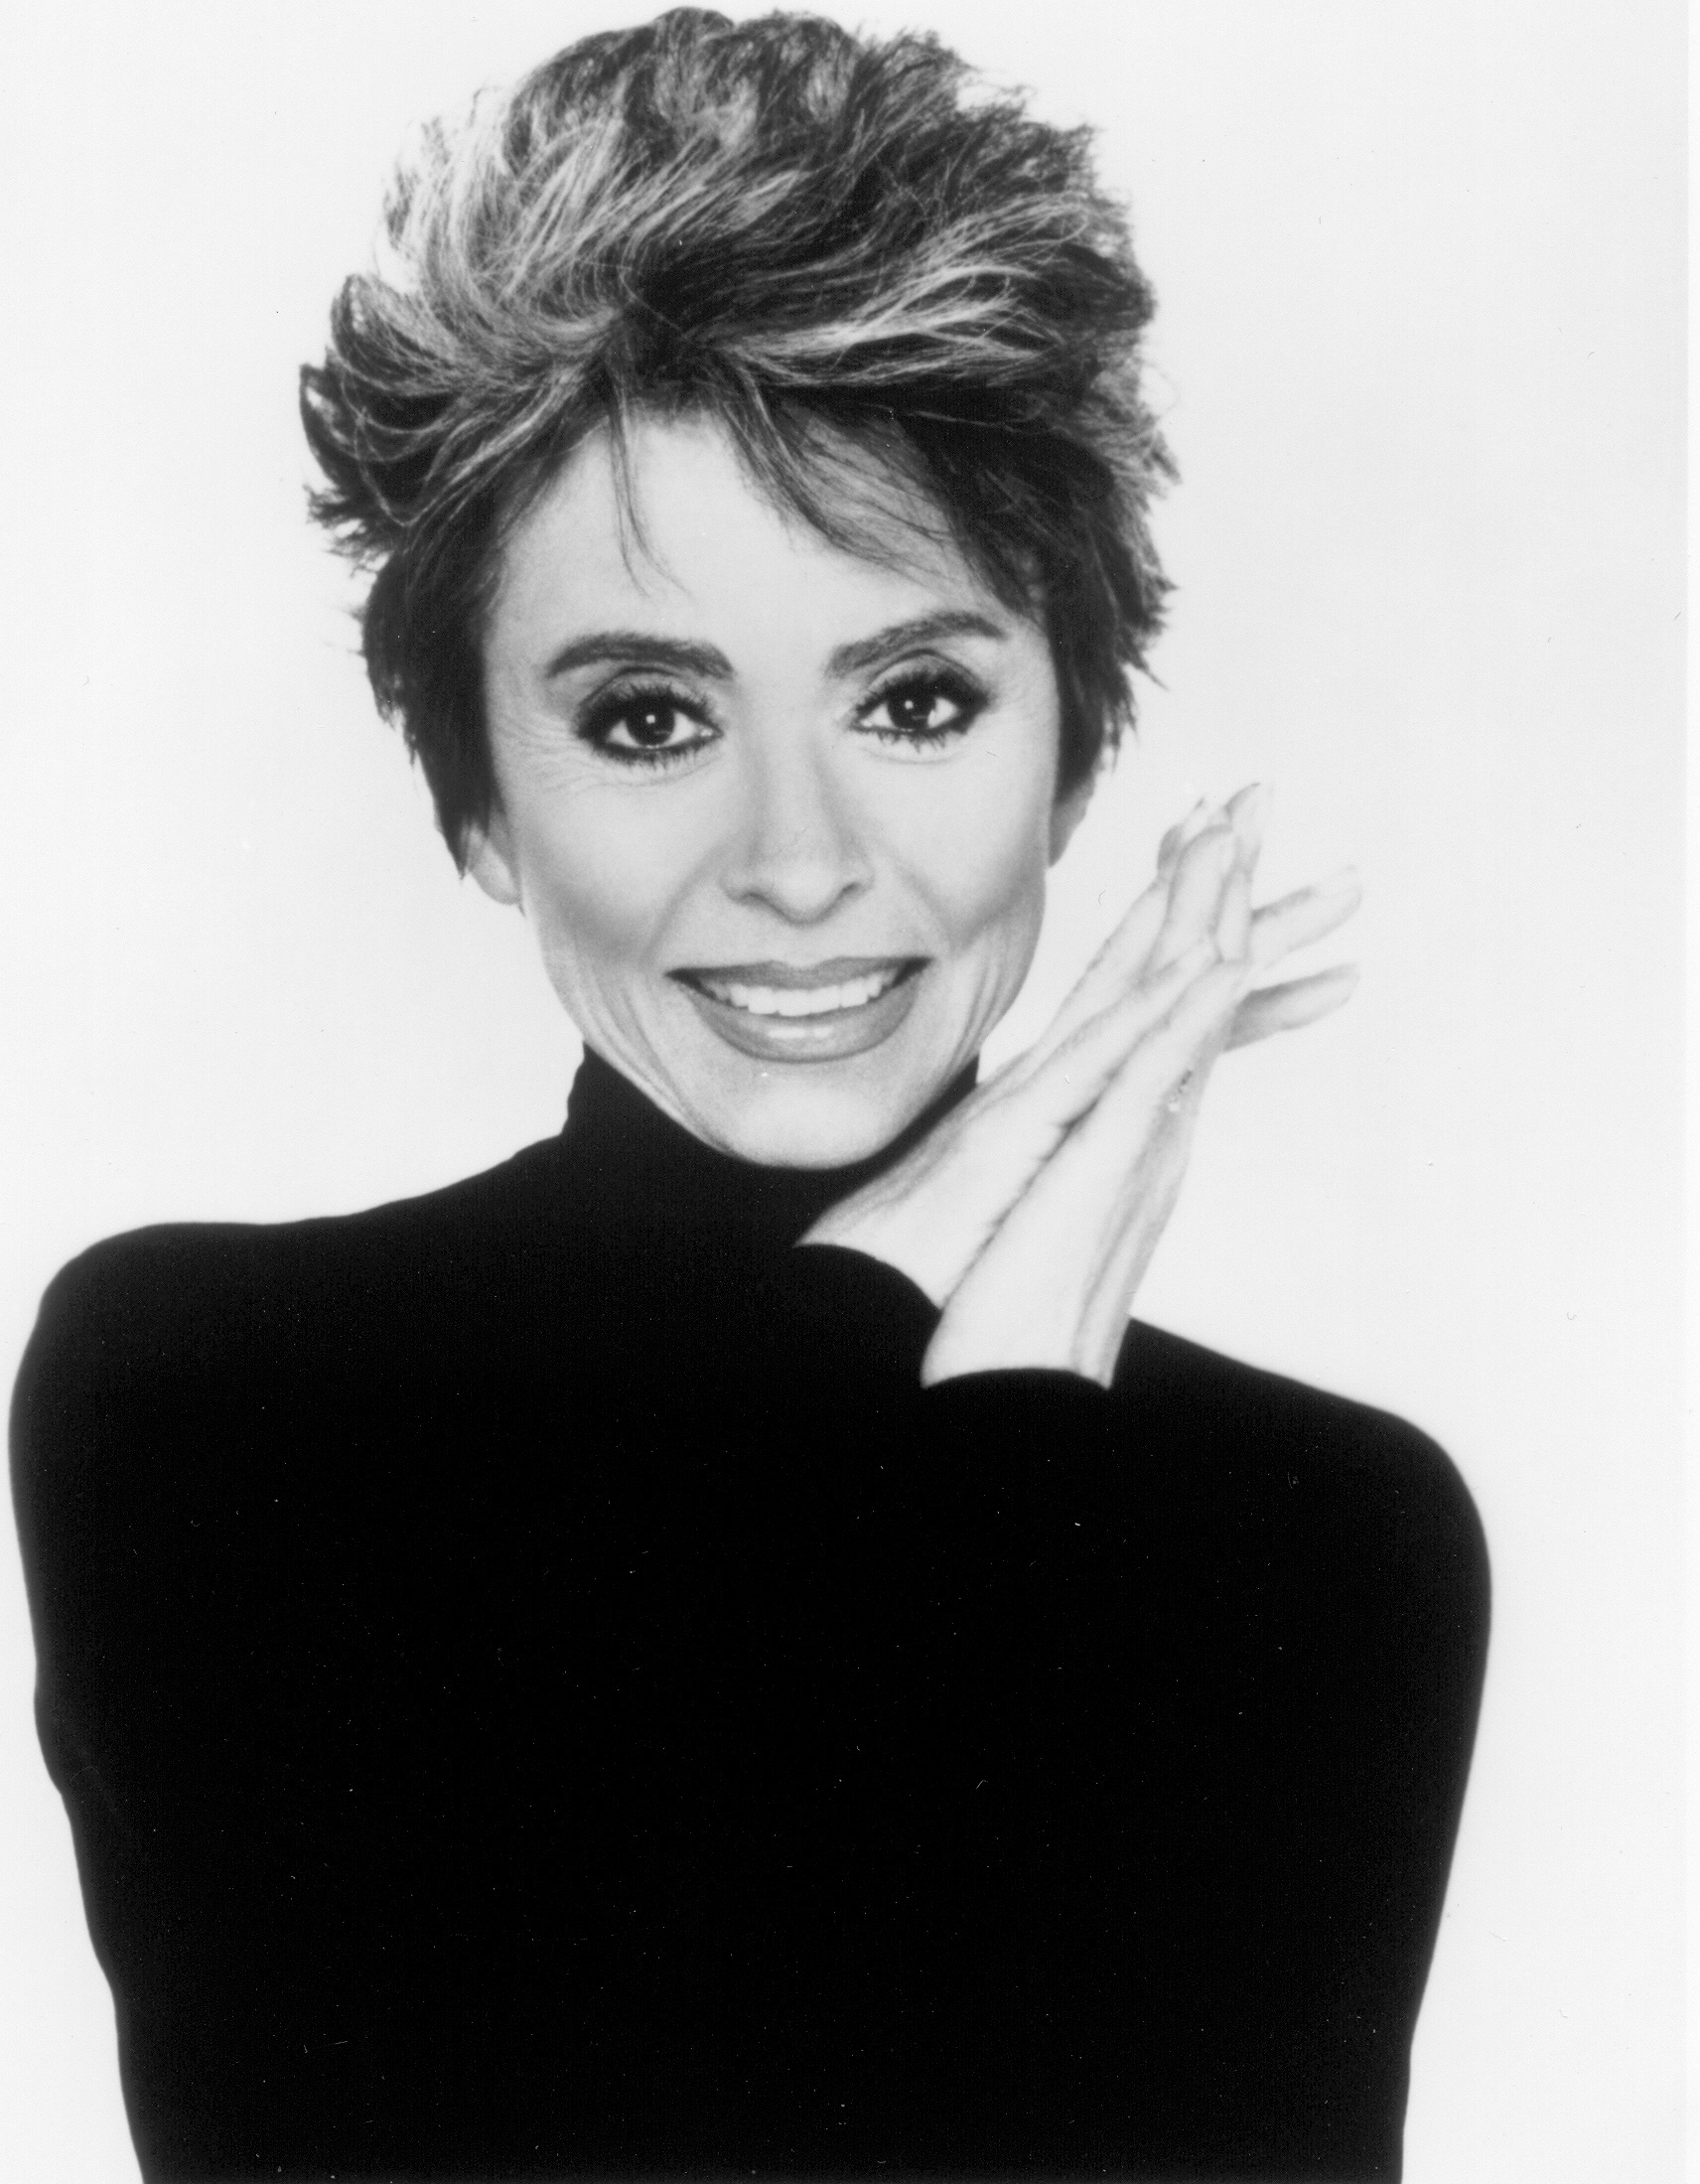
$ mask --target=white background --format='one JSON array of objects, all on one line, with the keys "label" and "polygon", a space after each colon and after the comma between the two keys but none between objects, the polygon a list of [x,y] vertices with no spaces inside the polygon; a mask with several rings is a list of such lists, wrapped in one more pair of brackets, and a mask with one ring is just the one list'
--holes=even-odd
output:
[{"label": "white background", "polygon": [[[1184,482],[1160,516],[1178,594],[1140,735],[1062,873],[1027,1024],[1141,876],[1159,827],[1200,788],[1272,781],[1275,885],[1350,859],[1365,875],[1361,994],[1342,1019],[1225,1068],[1194,1177],[1141,1308],[1189,1335],[1406,1413],[1452,1449],[1483,1508],[1494,1559],[1497,1621],[1478,1758],[1416,2058],[1407,2150],[1412,2184],[1672,2178],[1680,2139],[1678,1159],[1681,580],[1682,9],[1671,0],[1125,0],[1017,7],[921,0],[860,19],[930,25],[1061,119],[1095,118],[1163,303],[1153,362]],[[7,33],[3,707],[5,1159],[0,1365],[8,1369],[48,1274],[94,1236],[158,1217],[277,1217],[350,1208],[465,1174],[557,1127],[574,1049],[516,922],[456,881],[395,741],[370,715],[340,575],[306,525],[293,386],[341,275],[363,260],[384,170],[408,123],[621,16],[568,3],[310,0],[124,6],[59,0]],[[110,2005],[84,1936],[64,1816],[35,1755],[22,1585],[9,1553],[0,1572],[0,2169],[67,2181],[133,2175],[112,2067]]]}]

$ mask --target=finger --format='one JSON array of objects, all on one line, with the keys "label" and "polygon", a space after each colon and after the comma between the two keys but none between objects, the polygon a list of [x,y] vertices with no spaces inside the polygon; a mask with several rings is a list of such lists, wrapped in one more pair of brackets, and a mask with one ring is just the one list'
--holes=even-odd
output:
[{"label": "finger", "polygon": [[1202,1096],[1203,1079],[1197,1067],[1189,1066],[1181,1074],[1162,1103],[1165,1114],[1178,1118],[1196,1111]]},{"label": "finger", "polygon": [[956,1176],[949,1220],[908,1221],[903,1208],[882,1205],[881,1178],[812,1227],[811,1239],[868,1247],[870,1203],[880,1242],[873,1253],[899,1265],[937,1303],[952,1293],[969,1265],[1102,1095],[1129,1052],[1190,990],[1220,971],[1212,946],[1202,942],[1190,955],[1127,994],[1117,1009],[1105,1012],[1039,1072],[1009,1072],[973,1095],[973,1120],[952,1134],[966,1154],[970,1132],[975,1146]]},{"label": "finger", "polygon": [[1080,1131],[1103,1132],[1127,1143],[1130,1135],[1151,1136],[1174,1111],[1166,1103],[1179,1093],[1185,1100],[1201,1097],[1211,1064],[1225,1043],[1245,987],[1242,966],[1218,961],[1192,979],[1134,1047],[1106,1087]]},{"label": "finger", "polygon": [[1227,1040],[1228,1047],[1240,1047],[1313,1023],[1344,1005],[1350,997],[1359,979],[1356,965],[1345,964],[1303,978],[1249,993],[1238,1003]]},{"label": "finger", "polygon": [[1009,1095],[1061,1126],[1069,1126],[1097,1099],[1139,1042],[1167,1017],[1181,997],[1219,964],[1218,952],[1211,942],[1203,939],[1173,962],[1132,985],[1121,985],[1111,1000],[1047,1050],[1033,1049],[1009,1080]]},{"label": "finger", "polygon": [[1169,911],[1175,865],[1182,852],[1208,823],[1221,817],[1202,800],[1165,834],[1160,850],[1157,877],[1129,907],[1086,967],[1032,1051],[1035,1060],[1043,1060],[1091,1017],[1114,1004],[1153,959],[1155,944]]},{"label": "finger", "polygon": [[1184,816],[1166,831],[1159,846],[1157,861],[1157,871],[1160,878],[1169,878],[1182,851],[1204,828],[1216,813],[1202,796]]},{"label": "finger", "polygon": [[1246,956],[1251,929],[1251,873],[1242,850],[1236,860],[1224,886],[1214,936],[1221,954],[1225,960],[1240,961]]},{"label": "finger", "polygon": [[1108,1381],[1124,1330],[1126,1314],[1176,1199],[1185,1171],[1204,1076],[1222,1044],[1244,986],[1244,968],[1213,961],[1179,996],[1133,1051],[1105,1094],[1058,1144],[952,1290],[921,1370],[927,1383],[963,1373],[1019,1364],[1062,1366]]},{"label": "finger", "polygon": [[1225,807],[1225,816],[1240,842],[1249,866],[1254,866],[1263,843],[1271,793],[1265,784],[1251,784],[1237,792]]},{"label": "finger", "polygon": [[1027,1294],[1023,1326],[1009,1331],[1019,1343],[1056,1302],[1045,1287],[1035,1294],[1026,1267],[1070,1264],[1082,1250],[1101,1265],[1104,1249],[1117,1256],[1128,1225],[1160,1232],[1170,1194],[1151,1190],[1157,1174],[1178,1160],[1177,1182],[1204,1081],[1225,1035],[1244,982],[1239,968],[1215,962],[1191,981],[1136,1047],[1107,1089],[1071,1130],[1060,1134],[952,1298],[952,1308],[965,1307],[984,1290],[995,1264]]},{"label": "finger", "polygon": [[1053,1051],[1087,1019],[1113,1003],[1144,968],[1168,911],[1170,888],[1167,879],[1159,878],[1137,898],[1088,964],[1035,1049],[1042,1054]]},{"label": "finger", "polygon": [[1151,967],[1161,967],[1205,936],[1212,934],[1221,907],[1222,893],[1238,855],[1237,837],[1224,821],[1216,820],[1184,848],[1174,869],[1166,915],[1149,958]]},{"label": "finger", "polygon": [[1073,990],[1059,1012],[1059,1023],[1065,1013],[1074,1020],[1103,1008],[1145,967],[1170,906],[1170,881],[1159,878],[1129,905],[1115,930],[1075,980]]},{"label": "finger", "polygon": [[1033,1059],[1043,1061],[1091,1018],[1120,999],[1123,991],[1148,965],[1159,963],[1156,942],[1170,910],[1174,870],[1183,851],[1210,825],[1223,823],[1236,805],[1242,813],[1235,835],[1243,844],[1260,823],[1259,790],[1241,791],[1229,807],[1211,807],[1202,799],[1165,835],[1159,851],[1157,878],[1133,903],[1092,959],[1032,1051]]},{"label": "finger", "polygon": [[1361,902],[1361,885],[1355,872],[1346,870],[1313,887],[1300,890],[1258,910],[1253,916],[1249,951],[1253,963],[1265,968],[1291,952],[1330,935],[1354,914]]}]

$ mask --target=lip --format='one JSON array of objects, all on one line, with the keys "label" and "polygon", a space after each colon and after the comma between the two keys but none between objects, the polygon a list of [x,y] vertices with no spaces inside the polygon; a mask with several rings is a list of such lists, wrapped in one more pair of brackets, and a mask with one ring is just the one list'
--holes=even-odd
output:
[{"label": "lip", "polygon": [[[694,967],[670,973],[711,1029],[726,1043],[755,1059],[800,1064],[837,1061],[869,1051],[894,1035],[914,1006],[925,960],[918,957],[837,957],[807,966],[771,962]],[[712,977],[715,983],[793,992],[815,990],[896,971],[895,981],[873,1000],[806,1016],[762,1015],[718,998],[698,981]]]}]

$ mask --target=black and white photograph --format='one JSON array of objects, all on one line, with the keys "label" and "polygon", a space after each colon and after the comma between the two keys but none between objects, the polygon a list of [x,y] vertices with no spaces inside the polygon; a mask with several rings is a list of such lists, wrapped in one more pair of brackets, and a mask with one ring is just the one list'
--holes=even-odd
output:
[{"label": "black and white photograph", "polygon": [[1586,0],[1099,0],[812,9],[72,0],[0,32],[11,101],[5,697],[6,1238],[0,1282],[15,1546],[0,1558],[0,2168],[56,2181],[1065,2178],[1673,2184],[1684,2172],[1683,1268],[1686,10]]}]

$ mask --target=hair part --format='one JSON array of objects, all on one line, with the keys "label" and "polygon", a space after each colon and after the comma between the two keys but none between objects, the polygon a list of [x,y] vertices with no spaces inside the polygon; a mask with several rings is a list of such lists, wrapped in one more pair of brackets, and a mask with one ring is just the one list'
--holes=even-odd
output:
[{"label": "hair part", "polygon": [[1062,700],[1060,794],[1082,783],[1131,716],[1130,672],[1143,666],[1167,590],[1148,528],[1149,500],[1173,468],[1141,389],[1139,342],[1154,307],[1120,209],[1095,181],[1088,133],[1036,122],[1016,98],[988,93],[930,34],[865,41],[822,19],[782,13],[737,25],[707,10],[677,9],[638,29],[585,38],[500,94],[482,94],[462,126],[429,125],[395,175],[375,269],[349,279],[334,304],[326,360],[302,370],[302,418],[324,480],[312,511],[372,578],[362,613],[363,649],[375,697],[422,765],[457,862],[495,798],[482,688],[482,639],[507,531],[590,431],[607,426],[620,464],[638,415],[703,414],[721,423],[760,489],[837,545],[879,558],[866,476],[869,457],[938,522],[998,596],[1043,618]]}]

